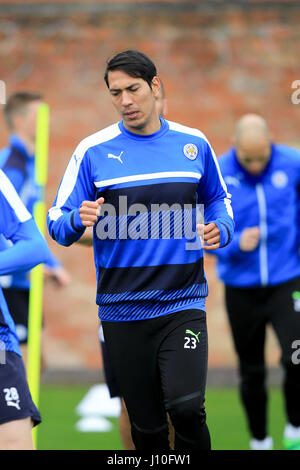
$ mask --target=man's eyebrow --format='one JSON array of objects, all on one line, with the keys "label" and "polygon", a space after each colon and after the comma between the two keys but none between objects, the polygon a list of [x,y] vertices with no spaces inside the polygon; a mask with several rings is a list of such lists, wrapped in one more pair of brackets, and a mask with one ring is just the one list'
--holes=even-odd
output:
[{"label": "man's eyebrow", "polygon": [[[126,90],[138,85],[139,85],[139,82],[134,82],[136,83],[133,83],[130,85],[124,88]],[[109,91],[112,92],[118,92],[123,90],[120,88],[110,88]]]}]

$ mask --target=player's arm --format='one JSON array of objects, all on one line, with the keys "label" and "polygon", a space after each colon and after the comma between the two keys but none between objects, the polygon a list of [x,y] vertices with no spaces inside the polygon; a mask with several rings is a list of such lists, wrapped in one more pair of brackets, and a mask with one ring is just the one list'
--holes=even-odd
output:
[{"label": "player's arm", "polygon": [[296,185],[297,197],[297,207],[296,205],[297,213],[297,218],[296,222],[297,226],[297,238],[299,249],[299,256],[300,254],[300,152],[297,150],[295,150],[296,161],[297,161],[296,167],[297,181]]},{"label": "player's arm", "polygon": [[103,199],[95,201],[95,188],[90,173],[90,167],[87,153],[80,155],[80,150],[74,154],[69,163],[60,185],[53,207],[49,210],[47,219],[48,230],[51,237],[61,245],[68,246],[80,239],[86,228],[92,226],[96,221],[99,215],[99,207]]},{"label": "player's arm", "polygon": [[213,250],[224,247],[230,243],[233,237],[234,229],[234,224],[233,215],[230,198],[215,155],[209,144],[205,141],[205,155],[204,160],[205,170],[198,189],[199,200],[204,203],[204,225],[198,227],[204,238],[205,245],[202,247],[207,250]]},{"label": "player's arm", "polygon": [[20,199],[13,186],[3,172],[0,171],[0,210],[1,214],[0,227],[0,231],[6,239],[11,241],[13,244],[0,252],[0,275],[7,274],[20,270],[29,270],[38,264],[44,262],[50,254],[45,240],[38,229],[34,221]]},{"label": "player's arm", "polygon": [[[69,282],[69,276],[62,266],[58,259],[48,250],[49,255],[45,263],[45,267],[44,272],[46,276],[52,279],[60,286],[67,285]],[[14,167],[14,166],[5,165],[3,170],[6,175],[16,190],[19,195],[26,179],[26,173],[20,168]]]},{"label": "player's arm", "polygon": [[84,233],[77,243],[89,247],[93,245],[93,232],[92,227],[87,227]]},{"label": "player's arm", "polygon": [[32,217],[30,220],[19,224],[15,234],[11,235],[9,239],[13,242],[12,246],[0,252],[0,275],[9,274],[20,270],[28,271],[38,264],[45,262],[48,256],[49,252],[46,241],[45,240],[39,231]]}]

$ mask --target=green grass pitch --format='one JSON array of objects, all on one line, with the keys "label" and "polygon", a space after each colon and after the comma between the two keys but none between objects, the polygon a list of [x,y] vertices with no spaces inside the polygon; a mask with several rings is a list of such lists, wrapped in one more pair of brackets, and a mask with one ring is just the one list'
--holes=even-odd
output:
[{"label": "green grass pitch", "polygon": [[[113,431],[103,433],[93,432],[83,433],[76,430],[75,425],[79,418],[75,409],[88,390],[89,386],[56,386],[42,385],[40,399],[40,409],[43,421],[38,430],[38,450],[116,450],[123,449],[118,431],[117,418],[107,418],[113,425]],[[237,389],[229,388],[208,388],[206,395],[206,405],[208,425],[210,430],[213,450],[249,450],[249,439],[244,414],[239,399]],[[268,411],[269,415],[269,434],[274,438],[274,447],[277,451],[282,449],[282,434],[285,423],[284,408],[281,391],[275,387],[270,390]]]}]

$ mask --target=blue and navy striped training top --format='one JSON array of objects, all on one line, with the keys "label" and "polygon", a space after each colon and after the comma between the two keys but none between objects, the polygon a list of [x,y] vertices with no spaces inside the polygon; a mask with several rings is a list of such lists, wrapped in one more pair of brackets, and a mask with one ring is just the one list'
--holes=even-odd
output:
[{"label": "blue and navy striped training top", "polygon": [[49,211],[47,221],[50,235],[60,244],[68,246],[79,239],[84,230],[79,214],[80,205],[85,200],[95,200],[103,195],[104,199],[100,217],[94,227],[94,253],[97,276],[97,301],[101,320],[113,321],[136,320],[156,317],[188,308],[205,308],[205,301],[208,291],[203,265],[203,252],[196,231],[197,209],[203,205],[205,222],[215,222],[220,230],[222,247],[230,242],[233,232],[233,217],[228,194],[214,153],[206,138],[200,131],[161,119],[161,129],[152,135],[141,135],[130,132],[119,122],[84,139],[77,147],[70,161],[60,185],[53,207]]}]

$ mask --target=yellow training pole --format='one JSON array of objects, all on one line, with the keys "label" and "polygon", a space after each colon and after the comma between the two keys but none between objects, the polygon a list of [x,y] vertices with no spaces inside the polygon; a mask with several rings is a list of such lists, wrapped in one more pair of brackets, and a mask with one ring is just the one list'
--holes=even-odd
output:
[{"label": "yellow training pole", "polygon": [[[39,402],[40,376],[41,342],[42,317],[43,297],[43,266],[41,263],[31,271],[31,283],[29,297],[28,339],[27,375],[30,391],[35,405],[38,406]],[[34,218],[41,233],[45,234],[45,220],[46,216],[45,203],[45,186],[47,181],[48,159],[49,131],[49,106],[44,103],[38,108],[35,156],[35,178],[36,184],[41,188],[40,198],[36,203],[34,207]],[[36,428],[34,428],[33,436],[35,445],[37,444],[37,435]]]}]

